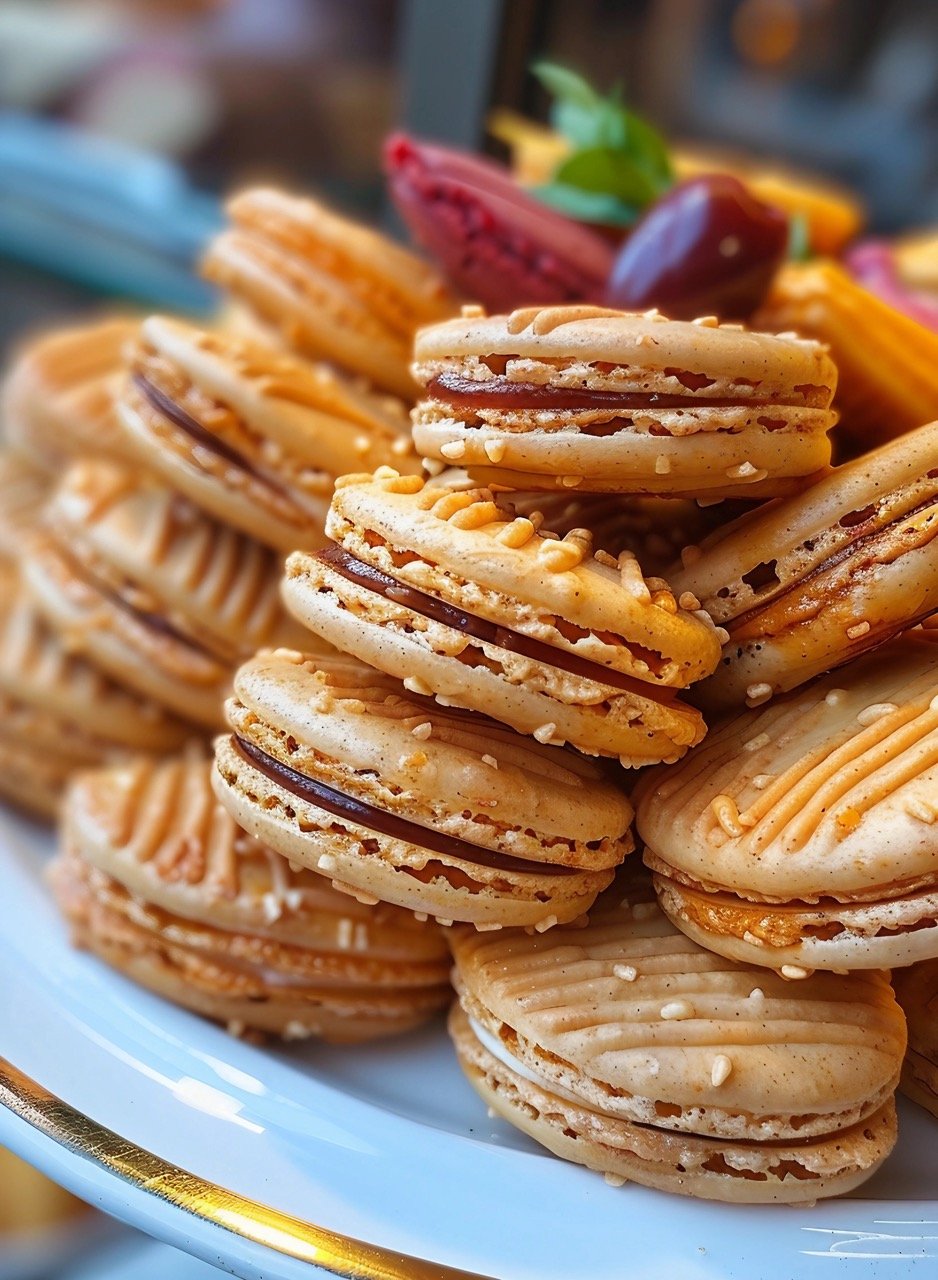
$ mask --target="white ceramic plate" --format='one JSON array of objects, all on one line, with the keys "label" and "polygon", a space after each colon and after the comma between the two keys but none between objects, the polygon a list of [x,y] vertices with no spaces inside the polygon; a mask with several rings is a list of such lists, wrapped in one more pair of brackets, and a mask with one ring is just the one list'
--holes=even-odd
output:
[{"label": "white ceramic plate", "polygon": [[625,1280],[893,1280],[938,1272],[938,1124],[911,1103],[902,1107],[900,1148],[859,1197],[819,1203],[815,1208],[736,1208],[671,1197],[633,1186],[609,1188],[600,1177],[551,1157],[502,1122],[491,1120],[455,1065],[441,1024],[391,1043],[349,1051],[307,1044],[274,1051],[254,1048],[132,986],[91,957],[71,951],[41,880],[50,838],[30,825],[0,814],[0,1054],[13,1068],[0,1069],[0,1140],[87,1199],[155,1236],[244,1277],[308,1277],[317,1265],[328,1274],[384,1278],[446,1275],[445,1267],[502,1280]]}]

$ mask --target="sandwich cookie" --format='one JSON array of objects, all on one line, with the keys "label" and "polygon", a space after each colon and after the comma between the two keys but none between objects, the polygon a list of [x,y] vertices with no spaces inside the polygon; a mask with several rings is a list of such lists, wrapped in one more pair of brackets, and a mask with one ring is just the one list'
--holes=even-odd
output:
[{"label": "sandwich cookie", "polygon": [[0,557],[15,559],[21,554],[27,537],[40,524],[41,512],[51,487],[50,478],[12,451],[0,449]]},{"label": "sandwich cookie", "polygon": [[127,470],[110,463],[86,461],[73,464],[47,508],[48,537],[37,541],[22,565],[25,582],[41,613],[73,652],[82,654],[115,679],[188,720],[215,728],[222,723],[222,705],[236,663],[263,643],[296,643],[306,635],[285,613],[278,597],[279,559],[274,552],[205,516],[179,495],[148,484]]},{"label": "sandwich cookie", "polygon": [[435,695],[445,704],[478,710],[546,743],[569,744],[586,753],[613,756],[629,767],[678,758],[706,732],[700,714],[682,703],[673,692],[712,672],[720,654],[720,637],[707,616],[685,610],[661,579],[645,579],[633,555],[592,557],[590,534],[578,528],[562,539],[537,533],[536,522],[497,505],[489,489],[447,490],[383,468],[373,476],[348,476],[339,481],[326,529],[337,545],[317,554],[295,553],[289,558],[282,593],[289,609],[302,623],[340,649],[404,681],[415,692]]},{"label": "sandwich cookie", "polygon": [[157,316],[145,320],[129,353],[129,372],[120,392],[117,409],[132,453],[173,487],[217,518],[280,550],[320,546],[324,541],[323,525],[336,475],[351,469],[394,462],[400,471],[419,471],[403,406],[393,398],[374,395],[323,366],[295,359],[241,337],[199,329],[180,321]]},{"label": "sandwich cookie", "polygon": [[658,313],[633,314],[585,306],[528,308],[489,318],[479,308],[464,309],[463,317],[421,330],[416,339],[414,373],[425,393],[413,412],[415,444],[422,455],[459,464],[481,481],[521,489],[569,489],[709,498],[760,497],[793,491],[793,478],[810,475],[829,464],[836,368],[817,342],[750,332],[708,317],[693,322],[671,321]]},{"label": "sandwich cookie", "polygon": [[938,960],[930,960],[896,972],[893,979],[897,998],[906,1016],[909,1041],[900,1084],[900,1092],[922,1106],[938,1119]]},{"label": "sandwich cookie", "polygon": [[718,671],[694,692],[704,707],[755,706],[867,651],[938,610],[938,425],[936,421],[833,471],[801,495],[776,503],[722,528],[700,547],[690,547],[683,552],[684,568],[671,576],[675,592],[691,591],[729,636]]},{"label": "sandwich cookie", "polygon": [[40,817],[51,818],[56,814],[68,776],[75,771],[131,751],[157,752],[178,749],[192,732],[188,727],[121,688],[80,659],[66,653],[58,639],[41,622],[9,564],[0,559],[0,795]]},{"label": "sandwich cookie", "polygon": [[136,331],[138,321],[118,316],[49,332],[34,339],[17,353],[3,385],[0,401],[8,443],[39,469],[55,476],[70,459],[81,454],[117,456],[122,455],[121,434],[113,410],[114,381],[121,368],[123,347]]},{"label": "sandwich cookie", "polygon": [[420,1024],[449,1002],[448,953],[441,931],[389,906],[366,907],[333,890],[321,876],[290,870],[286,861],[241,831],[211,794],[208,760],[184,758],[158,764],[142,761],[82,775],[69,791],[63,818],[63,850],[51,869],[53,888],[76,941],[134,980],[178,1004],[226,1024],[231,1032],[262,1031],[290,1040],[311,1037],[337,1042],[356,1042],[397,1033]]},{"label": "sandwich cookie", "polygon": [[662,907],[674,923],[694,940],[723,955],[799,977],[812,969],[894,969],[938,954],[938,634],[919,630],[898,638],[871,655],[764,708],[746,711],[711,732],[705,744],[669,772],[657,771],[641,780],[635,794],[639,827]]},{"label": "sandwich cookie", "polygon": [[384,390],[411,400],[416,392],[408,370],[415,329],[454,314],[457,307],[439,276],[426,264],[379,233],[333,213],[314,201],[271,188],[248,189],[230,200],[227,207],[233,226],[212,239],[201,268],[206,278],[226,289],[280,334],[285,345],[305,356],[326,360]]},{"label": "sandwich cookie", "polygon": [[233,734],[217,740],[215,781],[218,797],[238,823],[293,863],[318,871],[343,891],[369,903],[379,899],[446,923],[465,920],[485,929],[514,924],[542,929],[580,916],[612,878],[613,868],[632,848],[630,803],[596,766],[573,753],[543,746],[479,715],[441,709],[431,700],[408,693],[400,684],[351,659],[313,659],[283,650],[257,656],[239,669],[227,711]]},{"label": "sandwich cookie", "polygon": [[696,1197],[738,1203],[798,1203],[847,1192],[861,1184],[882,1162],[896,1142],[894,1095],[905,1046],[905,1023],[884,973],[820,975],[794,985],[768,973],[724,960],[695,945],[672,927],[653,902],[610,892],[596,905],[585,928],[558,928],[540,937],[509,930],[490,938],[457,929],[452,938],[458,999],[449,1026],[461,1067],[490,1109],[556,1154],[604,1174],[614,1184],[628,1181]]}]

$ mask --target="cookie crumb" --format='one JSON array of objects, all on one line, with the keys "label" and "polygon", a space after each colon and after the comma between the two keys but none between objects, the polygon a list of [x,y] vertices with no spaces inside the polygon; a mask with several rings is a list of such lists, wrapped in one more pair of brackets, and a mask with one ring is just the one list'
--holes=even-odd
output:
[{"label": "cookie crumb", "polygon": [[773,692],[771,684],[764,682],[757,682],[747,687],[746,694],[746,704],[750,707],[755,707],[771,699]]},{"label": "cookie crumb", "polygon": [[797,965],[789,964],[781,965],[780,973],[781,977],[790,981],[798,981],[803,980],[811,976],[814,971]]},{"label": "cookie crumb", "polygon": [[466,453],[466,445],[464,441],[450,441],[440,446],[440,452],[442,456],[451,461],[461,458]]},{"label": "cookie crumb", "polygon": [[424,741],[430,738],[432,731],[432,723],[429,721],[424,721],[412,728],[411,732],[413,736],[419,740]]},{"label": "cookie crumb", "polygon": [[548,743],[555,737],[557,726],[552,722],[548,722],[540,726],[534,731],[533,735],[536,740],[544,744]]},{"label": "cookie crumb", "polygon": [[856,640],[861,638],[871,631],[871,625],[869,621],[863,620],[846,628],[846,636],[851,640]]},{"label": "cookie crumb", "polygon": [[697,597],[690,591],[683,591],[678,598],[678,604],[680,608],[688,611],[693,612],[701,609],[701,603]]},{"label": "cookie crumb", "polygon": [[425,681],[419,677],[413,676],[408,676],[403,681],[404,687],[409,691],[416,694],[426,696],[432,696],[433,691],[431,686]]},{"label": "cookie crumb", "polygon": [[623,1176],[608,1171],[603,1174],[605,1183],[612,1187],[617,1188],[621,1187],[627,1183],[628,1179]]},{"label": "cookie crumb", "polygon": [[897,704],[889,702],[871,704],[858,713],[856,719],[861,725],[866,726],[872,724],[884,716],[894,713],[898,709]]},{"label": "cookie crumb", "polygon": [[637,969],[633,965],[619,964],[613,965],[613,976],[627,982],[633,982],[637,979],[638,973]]},{"label": "cookie crumb", "polygon": [[918,797],[912,797],[905,802],[905,810],[911,817],[928,825],[934,824],[938,814],[933,806]]},{"label": "cookie crumb", "polygon": [[542,933],[552,928],[558,924],[558,918],[555,914],[551,914],[536,923],[534,927],[538,933]]},{"label": "cookie crumb", "polygon": [[660,1017],[664,1020],[682,1020],[691,1018],[695,1016],[694,1006],[688,1000],[674,1000],[663,1005],[660,1010]]},{"label": "cookie crumb", "polygon": [[492,768],[497,770],[499,766],[496,758],[488,754],[482,754],[482,762]]},{"label": "cookie crumb", "polygon": [[725,1054],[717,1054],[713,1061],[711,1072],[711,1084],[715,1087],[720,1087],[729,1077],[732,1072],[733,1068],[732,1060]]}]

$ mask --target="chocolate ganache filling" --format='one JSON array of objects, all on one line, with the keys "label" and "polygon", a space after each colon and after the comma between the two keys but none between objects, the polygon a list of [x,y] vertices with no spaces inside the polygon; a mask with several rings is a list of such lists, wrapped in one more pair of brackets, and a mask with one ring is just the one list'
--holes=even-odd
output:
[{"label": "chocolate ganache filling", "polygon": [[239,754],[268,778],[291,793],[314,804],[337,817],[346,819],[383,835],[427,849],[440,855],[512,873],[535,873],[539,875],[568,875],[582,873],[580,868],[524,859],[490,850],[404,818],[335,789],[320,781],[299,772],[270,756],[253,744],[234,733],[232,742]]},{"label": "chocolate ganache filling", "polygon": [[514,381],[497,376],[483,382],[444,372],[431,379],[427,385],[427,392],[431,399],[442,401],[458,410],[493,409],[526,409],[539,408],[565,411],[691,408],[703,405],[718,405],[722,407],[764,407],[769,401],[764,398],[731,398],[722,395],[712,399],[698,394],[670,394],[655,392],[623,392],[599,389],[573,388]]},{"label": "chocolate ganache filling", "polygon": [[[665,706],[686,709],[669,689],[646,682],[475,615],[408,585],[356,558],[342,547],[334,545],[316,553],[320,561],[350,580],[426,617],[480,641],[522,655],[542,664],[562,669],[580,677],[625,691]],[[640,652],[652,667],[664,665],[662,655],[641,650],[639,646],[625,645],[631,653]]]},{"label": "chocolate ganache filling", "polygon": [[183,409],[171,398],[142,374],[134,374],[132,380],[138,390],[151,406],[205,448],[246,473],[279,497],[293,504],[296,497],[269,475],[260,473],[247,459],[232,446],[209,431]]}]

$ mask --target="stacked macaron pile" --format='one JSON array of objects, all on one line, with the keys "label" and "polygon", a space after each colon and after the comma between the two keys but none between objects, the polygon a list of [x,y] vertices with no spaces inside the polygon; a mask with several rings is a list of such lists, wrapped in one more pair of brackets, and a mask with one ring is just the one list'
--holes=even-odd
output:
[{"label": "stacked macaron pile", "polygon": [[[63,339],[11,381],[8,402],[43,471],[57,455],[72,458],[27,546],[0,644],[0,688],[28,745],[68,744],[24,768],[50,800],[76,765],[107,764],[71,785],[54,885],[77,942],[150,989],[238,1030],[351,1041],[412,1027],[447,1003],[447,941],[459,999],[449,1026],[461,1065],[488,1105],[558,1154],[618,1179],[727,1201],[806,1201],[856,1188],[886,1158],[897,1136],[894,1100],[906,1044],[903,1016],[883,970],[938,960],[938,637],[919,625],[938,610],[938,425],[920,426],[868,456],[831,469],[837,367],[817,340],[725,323],[600,307],[609,250],[594,232],[570,238],[551,257],[549,233],[488,173],[396,143],[397,192],[430,247],[466,236],[465,255],[439,254],[455,291],[472,294],[460,314],[442,278],[408,252],[306,200],[266,188],[231,201],[231,226],[208,247],[203,270],[229,292],[238,320],[212,329],[154,316],[125,334],[119,358],[92,361]],[[474,299],[501,295],[474,285],[508,262],[532,305],[489,316]],[[0,480],[14,497],[0,533],[10,543],[47,481],[11,468]],[[213,762],[177,753],[186,725],[218,731]],[[922,1083],[934,1040],[920,1033],[905,1077]],[[112,740],[150,755],[114,764]],[[125,703],[154,717],[148,732]]]},{"label": "stacked macaron pile", "polygon": [[[113,317],[43,335],[18,352],[3,386],[3,409],[9,450],[0,460],[0,553],[20,563],[15,595],[28,594],[46,649],[57,649],[60,668],[88,668],[117,693],[120,704],[190,728],[170,735],[172,747],[219,727],[236,664],[263,645],[298,645],[304,633],[284,612],[277,591],[283,553],[324,544],[324,522],[335,479],[346,471],[392,463],[405,472],[419,471],[405,405],[392,391],[410,395],[409,363],[412,330],[421,322],[450,314],[454,307],[436,275],[416,257],[369,231],[283,193],[248,193],[232,203],[236,221],[242,208],[268,210],[261,221],[285,228],[283,254],[308,255],[317,290],[316,317],[323,322],[323,296],[334,300],[319,342],[309,339],[295,352],[286,351],[281,334],[295,331],[289,305],[260,307],[266,322],[227,321],[210,329],[168,317]],[[55,786],[12,788],[32,809],[52,814],[63,783],[75,765],[122,755],[125,733],[96,740],[96,751],[74,741],[53,751]],[[4,736],[10,758],[21,754],[17,776],[32,773],[31,734]],[[352,308],[351,294],[382,301],[383,348],[361,300]],[[206,272],[226,256],[233,230],[208,249]],[[153,734],[151,749],[164,753],[168,735]],[[283,265],[273,275],[274,292],[289,273]],[[367,353],[381,349],[381,360],[369,365]]]}]

